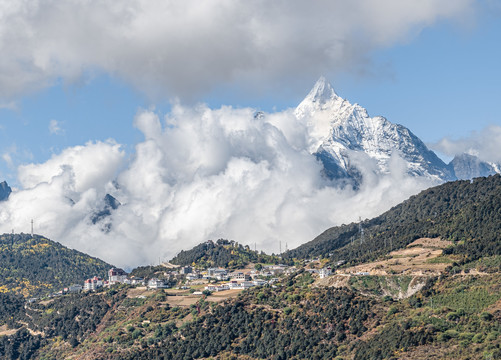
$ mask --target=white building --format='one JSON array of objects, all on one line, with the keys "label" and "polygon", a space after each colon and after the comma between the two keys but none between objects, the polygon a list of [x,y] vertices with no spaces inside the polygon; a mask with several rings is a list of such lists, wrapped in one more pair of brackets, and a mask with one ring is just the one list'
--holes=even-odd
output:
[{"label": "white building", "polygon": [[229,274],[233,282],[234,281],[250,281],[251,279],[250,275],[242,273],[243,272],[234,272],[230,274]]},{"label": "white building", "polygon": [[255,286],[262,286],[267,284],[267,281],[265,280],[260,279],[256,279],[254,280],[253,281],[253,282]]},{"label": "white building", "polygon": [[323,268],[318,271],[320,278],[324,278],[330,276],[332,273],[332,271],[330,267],[326,267],[328,268]]},{"label": "white building", "polygon": [[192,280],[196,280],[200,279],[200,274],[198,273],[191,273],[187,275],[186,274],[186,279],[192,281]]},{"label": "white building", "polygon": [[149,280],[147,285],[148,289],[156,289],[167,288],[167,285],[161,280],[157,278],[153,278]]},{"label": "white building", "polygon": [[85,280],[84,285],[84,290],[89,291],[96,290],[104,285],[104,283],[102,279],[96,276],[95,277]]},{"label": "white building", "polygon": [[79,284],[73,284],[68,287],[68,292],[72,293],[76,293],[81,291],[83,290],[83,286]]},{"label": "white building", "polygon": [[134,277],[130,279],[130,284],[133,285],[145,285],[145,280],[142,278],[138,277]]},{"label": "white building", "polygon": [[110,285],[116,284],[119,283],[125,283],[128,274],[122,269],[118,268],[111,268],[108,272],[109,280],[108,280]]},{"label": "white building", "polygon": [[216,292],[220,291],[229,290],[230,288],[231,287],[227,284],[222,284],[218,285],[207,285],[205,288],[205,290],[208,290],[212,292]]}]

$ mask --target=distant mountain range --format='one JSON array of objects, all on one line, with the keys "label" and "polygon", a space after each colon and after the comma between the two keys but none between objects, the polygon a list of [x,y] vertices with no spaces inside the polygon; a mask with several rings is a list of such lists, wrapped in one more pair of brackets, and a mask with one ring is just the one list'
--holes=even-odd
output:
[{"label": "distant mountain range", "polygon": [[328,178],[345,182],[357,187],[361,183],[364,172],[371,171],[381,174],[390,173],[396,162],[391,160],[397,155],[404,160],[408,175],[426,177],[437,183],[460,179],[469,179],[480,176],[487,176],[499,172],[500,166],[483,162],[473,155],[459,154],[447,165],[415,135],[404,126],[392,123],[380,116],[370,117],[366,109],[357,104],[353,104],[337,95],[325,78],[321,77],[310,92],[295,110],[296,117],[305,123],[308,129],[310,140],[310,151],[324,165],[324,173]]}]

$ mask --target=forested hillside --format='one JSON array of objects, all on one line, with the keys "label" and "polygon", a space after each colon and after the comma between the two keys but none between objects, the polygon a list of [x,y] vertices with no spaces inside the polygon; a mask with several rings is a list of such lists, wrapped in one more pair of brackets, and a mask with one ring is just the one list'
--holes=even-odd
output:
[{"label": "forested hillside", "polygon": [[220,239],[215,242],[211,241],[205,242],[196,246],[192,250],[182,251],[170,261],[173,264],[185,266],[187,265],[205,268],[210,267],[239,268],[251,263],[279,263],[281,259],[277,256],[270,256],[262,252],[252,251],[249,246],[244,246],[233,241]]},{"label": "forested hillside", "polygon": [[0,353],[4,359],[61,359],[69,357],[91,359],[281,359],[409,359],[501,359],[501,338],[500,279],[499,274],[479,276],[469,275],[457,276],[447,275],[430,279],[422,290],[408,299],[397,301],[389,297],[366,296],[351,288],[317,287],[310,273],[300,271],[284,279],[277,287],[268,286],[250,289],[222,302],[213,302],[213,297],[198,297],[190,305],[172,306],[179,296],[163,290],[138,292],[128,287],[111,288],[97,293],[74,294],[24,306],[22,299],[9,294],[0,295],[0,332],[4,323],[15,329],[9,336],[0,336]]},{"label": "forested hillside", "polygon": [[82,283],[87,278],[97,275],[104,277],[108,269],[112,266],[101,260],[75,250],[69,249],[58,243],[38,235],[22,234],[2,234],[0,238],[0,292],[12,292],[21,294],[27,297],[45,294],[59,290],[74,283]]},{"label": "forested hillside", "polygon": [[[333,261],[345,260],[349,264],[361,263],[373,260],[395,249],[401,248],[421,237],[438,237],[453,241],[455,245],[445,251],[462,257],[461,263],[468,263],[483,257],[501,255],[501,175],[494,175],[486,178],[478,178],[471,181],[459,181],[451,182],[426,190],[373,219],[364,221],[360,224],[351,224],[330,228],[313,240],[284,254],[286,259],[298,258],[303,259],[320,256],[329,257]],[[360,225],[363,230],[363,237],[360,229]]]}]

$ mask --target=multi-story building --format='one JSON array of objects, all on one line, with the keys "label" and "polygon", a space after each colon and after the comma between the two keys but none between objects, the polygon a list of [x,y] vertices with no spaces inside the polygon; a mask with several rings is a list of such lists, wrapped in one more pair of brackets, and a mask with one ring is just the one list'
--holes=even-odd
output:
[{"label": "multi-story building", "polygon": [[102,287],[104,283],[102,279],[96,276],[95,277],[85,280],[84,285],[84,290],[89,291],[96,290],[101,287]]},{"label": "multi-story building", "polygon": [[124,283],[127,279],[127,275],[128,275],[123,269],[119,268],[111,268],[108,272],[109,280],[109,284],[112,285],[118,283]]}]

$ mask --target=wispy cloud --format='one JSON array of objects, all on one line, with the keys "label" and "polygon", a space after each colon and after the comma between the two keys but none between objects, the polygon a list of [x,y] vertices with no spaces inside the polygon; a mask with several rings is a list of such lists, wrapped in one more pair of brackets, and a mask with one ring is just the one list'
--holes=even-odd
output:
[{"label": "wispy cloud", "polygon": [[12,167],[13,163],[12,157],[10,153],[11,152],[4,152],[2,155],[2,159],[6,162],[9,167]]},{"label": "wispy cloud", "polygon": [[51,119],[49,123],[49,131],[51,134],[58,135],[64,134],[64,130],[61,128],[60,124],[57,120],[53,119]]},{"label": "wispy cloud", "polygon": [[49,86],[57,79],[72,81],[88,71],[103,71],[120,77],[150,95],[189,97],[232,82],[264,90],[273,83],[283,85],[292,79],[311,79],[323,73],[351,70],[366,66],[372,50],[409,40],[424,28],[444,19],[461,19],[471,15],[477,5],[475,0],[432,0],[408,2],[397,0],[366,0],[346,2],[323,0],[313,2],[300,0],[280,1],[217,0],[205,2],[190,0],[174,2],[142,0],[128,0],[119,2],[81,1],[20,0],[0,3],[0,52],[0,100]]}]

